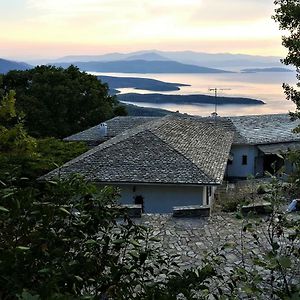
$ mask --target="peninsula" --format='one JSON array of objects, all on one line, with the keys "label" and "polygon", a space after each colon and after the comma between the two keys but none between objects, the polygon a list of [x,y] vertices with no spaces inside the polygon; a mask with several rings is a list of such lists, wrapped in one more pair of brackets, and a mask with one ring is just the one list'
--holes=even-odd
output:
[{"label": "peninsula", "polygon": [[137,90],[159,91],[163,92],[164,91],[176,91],[180,90],[180,87],[187,86],[191,86],[187,84],[175,83],[166,82],[153,79],[146,78],[128,77],[121,77],[105,76],[97,76],[102,82],[108,84],[112,95],[120,92],[116,89],[123,88],[133,88]]},{"label": "peninsula", "polygon": [[[216,100],[213,96],[197,94],[191,95],[168,95],[156,93],[147,94],[129,93],[124,94],[120,94],[117,96],[119,100],[123,102],[140,103],[167,104],[165,103],[180,104],[214,104]],[[260,105],[266,104],[261,100],[253,99],[249,98],[237,97],[221,97],[217,97],[218,105]]]}]

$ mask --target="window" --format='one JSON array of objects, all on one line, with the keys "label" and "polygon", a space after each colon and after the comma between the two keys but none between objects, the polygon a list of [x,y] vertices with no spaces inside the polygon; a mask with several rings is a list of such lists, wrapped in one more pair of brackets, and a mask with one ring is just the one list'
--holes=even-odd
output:
[{"label": "window", "polygon": [[247,155],[243,155],[242,158],[242,165],[247,165]]}]

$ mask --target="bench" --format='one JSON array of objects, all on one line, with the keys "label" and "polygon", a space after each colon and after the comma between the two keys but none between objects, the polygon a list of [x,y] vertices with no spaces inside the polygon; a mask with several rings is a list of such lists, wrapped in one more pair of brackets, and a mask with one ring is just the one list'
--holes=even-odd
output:
[{"label": "bench", "polygon": [[179,206],[173,207],[173,217],[180,218],[202,217],[209,217],[210,215],[210,206],[192,205],[188,206]]},{"label": "bench", "polygon": [[122,204],[121,207],[125,209],[125,211],[130,218],[141,218],[142,214],[142,205],[140,204]]},{"label": "bench", "polygon": [[250,213],[253,213],[258,215],[263,214],[269,214],[273,211],[272,206],[273,205],[269,202],[263,202],[259,203],[255,203],[247,205],[241,207],[241,211],[243,215],[246,215]]}]

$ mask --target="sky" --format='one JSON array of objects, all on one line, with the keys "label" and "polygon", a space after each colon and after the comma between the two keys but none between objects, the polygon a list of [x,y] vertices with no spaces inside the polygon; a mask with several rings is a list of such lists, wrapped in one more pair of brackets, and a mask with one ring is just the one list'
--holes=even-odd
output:
[{"label": "sky", "polygon": [[67,55],[102,54],[112,52],[126,52],[153,49],[172,51],[191,50],[200,52],[219,53],[240,53],[260,55],[285,56],[285,50],[281,45],[281,34],[277,25],[271,18],[275,7],[272,0],[0,0],[0,57],[19,59],[54,58]]}]

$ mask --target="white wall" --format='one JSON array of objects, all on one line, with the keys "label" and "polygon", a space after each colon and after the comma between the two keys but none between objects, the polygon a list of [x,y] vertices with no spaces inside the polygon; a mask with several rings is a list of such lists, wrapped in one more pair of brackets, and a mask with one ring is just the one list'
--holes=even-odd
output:
[{"label": "white wall", "polygon": [[121,185],[117,186],[121,189],[121,197],[120,202],[123,204],[134,204],[134,197],[141,195],[144,199],[144,205],[145,213],[171,213],[174,206],[193,205],[202,205],[203,199],[203,186],[188,186],[146,185],[135,185],[135,192],[133,185]]},{"label": "white wall", "polygon": [[[227,167],[226,176],[229,177],[243,177],[245,178],[250,175],[255,175],[256,171],[255,164],[255,159],[257,155],[257,150],[255,146],[244,146],[234,145],[231,149],[231,153],[233,157],[233,159],[232,164],[228,164]],[[248,159],[247,165],[243,165],[242,163],[242,159],[243,155],[247,155],[247,161]]]}]

